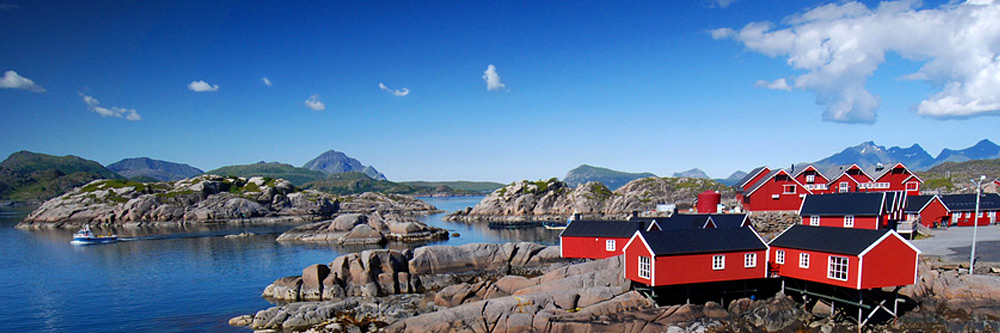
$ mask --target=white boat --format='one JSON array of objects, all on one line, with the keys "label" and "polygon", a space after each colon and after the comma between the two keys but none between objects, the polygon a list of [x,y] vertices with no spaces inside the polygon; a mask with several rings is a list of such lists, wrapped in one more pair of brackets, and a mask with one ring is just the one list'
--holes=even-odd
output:
[{"label": "white boat", "polygon": [[79,245],[95,244],[108,243],[116,242],[118,239],[117,235],[113,234],[103,235],[95,235],[90,228],[89,225],[85,225],[84,227],[73,235],[73,239],[72,244]]}]

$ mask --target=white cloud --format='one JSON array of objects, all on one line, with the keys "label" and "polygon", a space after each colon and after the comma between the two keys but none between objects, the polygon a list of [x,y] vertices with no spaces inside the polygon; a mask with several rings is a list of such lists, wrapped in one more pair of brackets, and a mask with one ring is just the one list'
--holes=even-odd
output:
[{"label": "white cloud", "polygon": [[496,70],[496,68],[493,64],[489,64],[482,77],[486,83],[488,91],[500,90],[505,88],[505,84],[501,82],[501,80]]},{"label": "white cloud", "polygon": [[273,86],[272,85],[272,82],[266,77],[262,77],[261,82],[265,85],[269,87]]},{"label": "white cloud", "polygon": [[725,9],[730,5],[735,2],[737,1],[735,0],[711,0],[711,7],[716,7],[720,8]]},{"label": "white cloud", "polygon": [[123,118],[132,121],[138,121],[142,119],[135,109],[129,109],[112,106],[111,108],[107,108],[100,106],[100,101],[91,96],[80,93],[84,103],[88,106],[88,109],[103,117],[112,117]]},{"label": "white cloud", "polygon": [[755,83],[755,86],[775,90],[781,90],[790,91],[792,87],[788,85],[787,80],[783,78],[781,78],[771,82],[764,80],[760,80]]},{"label": "white cloud", "polygon": [[325,110],[325,105],[320,99],[320,95],[312,95],[304,102],[305,106],[315,111],[320,111]]},{"label": "white cloud", "polygon": [[198,80],[200,81],[192,81],[188,86],[189,89],[196,92],[213,92],[218,91],[220,87],[217,85],[212,85],[204,81]]},{"label": "white cloud", "polygon": [[408,95],[410,91],[406,88],[405,87],[401,89],[395,90],[389,88],[382,83],[380,81],[379,86],[381,90],[389,92],[396,96],[400,97]]},{"label": "white cloud", "polygon": [[8,70],[0,80],[0,88],[18,89],[22,89],[38,93],[45,92],[45,89],[31,80],[20,75],[12,70]]},{"label": "white cloud", "polygon": [[905,75],[901,79],[927,81],[941,89],[916,105],[918,114],[938,118],[947,118],[1000,115],[1000,4],[985,1],[958,3],[950,2],[935,8],[925,8],[917,1],[886,1],[873,8],[857,2],[834,3],[810,9],[785,19],[781,28],[769,22],[752,22],[737,31],[725,28],[710,31],[713,38],[732,38],[742,43],[750,50],[774,57],[785,57],[789,66],[804,73],[794,78],[790,87],[810,91],[816,94],[818,103],[824,107],[823,119],[830,121],[852,123],[873,123],[881,100],[866,89],[866,81],[884,61],[887,53],[893,52],[906,59],[922,62],[922,66],[917,72]]}]

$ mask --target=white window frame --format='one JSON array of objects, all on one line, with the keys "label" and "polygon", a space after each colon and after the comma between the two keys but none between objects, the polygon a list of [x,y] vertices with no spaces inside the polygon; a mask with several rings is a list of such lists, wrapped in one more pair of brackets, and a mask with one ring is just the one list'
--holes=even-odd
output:
[{"label": "white window frame", "polygon": [[[783,185],[783,194],[795,194],[797,193],[797,189],[795,185],[793,184],[785,184],[787,185]],[[791,191],[787,190],[791,187]]]},{"label": "white window frame", "polygon": [[834,256],[832,255],[828,257],[828,273],[827,277],[830,279],[842,281],[847,281],[849,272],[849,263],[850,261],[848,257]]},{"label": "white window frame", "polygon": [[782,264],[782,266],[785,262],[785,251],[783,250],[776,250],[775,262],[778,264]]},{"label": "white window frame", "polygon": [[844,228],[852,228],[854,227],[855,217],[852,215],[848,215],[844,217]]},{"label": "white window frame", "polygon": [[612,239],[608,239],[610,240],[606,240],[606,251],[611,252],[615,251],[616,249],[616,240]]},{"label": "white window frame", "polygon": [[755,268],[757,265],[757,254],[755,253],[746,253],[745,256],[745,268]]},{"label": "white window frame", "polygon": [[714,255],[712,259],[712,269],[715,270],[724,270],[725,268],[725,255]]},{"label": "white window frame", "polygon": [[994,211],[990,211],[989,213],[988,211],[988,216],[990,217],[994,217],[996,216],[996,212]]},{"label": "white window frame", "polygon": [[838,192],[841,193],[845,193],[849,192],[849,183],[847,182],[840,182],[838,188]]},{"label": "white window frame", "polygon": [[965,217],[966,219],[971,218],[972,214],[972,212],[965,212]]},{"label": "white window frame", "polygon": [[810,264],[810,254],[808,253],[800,253],[799,258],[799,267],[802,268],[808,269]]},{"label": "white window frame", "polygon": [[907,182],[906,185],[906,191],[915,191],[919,190],[919,182]]},{"label": "white window frame", "polygon": [[810,226],[820,226],[820,216],[816,215],[812,215],[811,217],[810,215]]},{"label": "white window frame", "polygon": [[807,181],[805,182],[810,182],[810,183],[815,181],[815,175],[806,175],[805,180]]},{"label": "white window frame", "polygon": [[641,278],[649,279],[651,270],[651,258],[643,256],[638,256],[638,276]]},{"label": "white window frame", "polygon": [[981,212],[978,212],[977,218],[983,218],[984,216],[984,211],[979,211]]},{"label": "white window frame", "polygon": [[958,222],[960,218],[962,213],[960,212],[959,212],[955,214],[952,214],[952,217],[951,222]]}]

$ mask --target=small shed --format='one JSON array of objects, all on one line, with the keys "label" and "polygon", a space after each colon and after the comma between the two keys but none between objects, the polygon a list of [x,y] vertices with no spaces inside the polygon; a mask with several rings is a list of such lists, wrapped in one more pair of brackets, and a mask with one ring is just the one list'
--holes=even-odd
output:
[{"label": "small shed", "polygon": [[699,229],[648,231],[642,230],[636,231],[624,248],[623,271],[627,279],[652,287],[659,286],[756,279],[767,277],[768,246],[751,227],[731,229]]},{"label": "small shed", "polygon": [[884,229],[878,230],[817,227],[801,225],[794,225],[781,233],[769,244],[774,266],[774,273],[779,276],[860,290],[910,285],[916,283],[919,250],[893,230]]},{"label": "small shed", "polygon": [[917,220],[921,224],[928,227],[935,227],[942,224],[947,224],[950,217],[947,206],[946,208],[938,195],[918,195],[916,196],[908,196],[905,206],[904,211],[907,215],[907,220]]}]

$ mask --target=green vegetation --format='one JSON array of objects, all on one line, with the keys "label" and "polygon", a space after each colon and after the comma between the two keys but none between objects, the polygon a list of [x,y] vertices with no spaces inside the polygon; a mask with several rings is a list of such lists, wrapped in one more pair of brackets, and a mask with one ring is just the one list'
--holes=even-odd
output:
[{"label": "green vegetation", "polygon": [[285,179],[297,186],[301,186],[307,183],[323,179],[327,176],[322,172],[301,168],[295,167],[291,165],[279,163],[259,163],[255,164],[227,166],[206,172],[206,173],[224,176],[237,177],[264,177],[271,180],[279,178]]},{"label": "green vegetation", "polygon": [[116,188],[134,187],[137,192],[145,192],[147,188],[147,184],[143,183],[120,179],[111,179],[98,182],[94,182],[85,186],[81,190],[81,192],[87,193],[99,190],[106,190]]},{"label": "green vegetation", "polygon": [[564,179],[565,183],[571,187],[576,187],[582,184],[592,181],[600,182],[610,189],[616,189],[629,182],[636,179],[651,177],[656,177],[656,175],[647,172],[643,173],[628,173],[584,164],[568,172]]},{"label": "green vegetation", "polygon": [[951,191],[955,189],[955,186],[951,180],[947,178],[936,178],[932,179],[926,179],[923,185],[924,189],[945,189]]},{"label": "green vegetation", "polygon": [[963,188],[970,185],[969,179],[978,179],[981,175],[985,175],[988,181],[1000,177],[1000,159],[994,159],[992,160],[976,160],[961,162],[947,162],[943,163],[923,172],[916,172],[916,174],[924,180],[923,190],[938,190],[953,191],[959,188]]},{"label": "green vegetation", "polygon": [[74,156],[65,156],[61,157],[24,151],[12,154],[7,159],[0,163],[0,200],[7,200],[30,204],[39,204],[44,201],[62,194],[74,188],[98,179],[122,179],[122,177],[108,170],[96,162],[87,160]]},{"label": "green vegetation", "polygon": [[107,169],[97,162],[70,155],[62,157],[25,151],[20,151],[10,155],[7,159],[0,163],[0,167],[6,168],[22,174],[28,174],[39,171],[57,170],[63,174],[67,175],[79,172],[98,175],[102,178],[111,179],[119,179],[124,178],[119,175]]},{"label": "green vegetation", "polygon": [[481,193],[454,189],[447,186],[428,187],[411,185],[403,183],[397,183],[386,180],[375,180],[360,172],[345,172],[332,174],[322,179],[308,182],[302,185],[304,188],[317,190],[334,194],[339,195],[355,194],[367,192],[375,192],[401,194],[416,196],[424,196],[434,194],[446,194],[456,196],[470,196],[479,195]]},{"label": "green vegetation", "polygon": [[132,177],[128,178],[128,180],[138,182],[147,183],[151,183],[160,182],[160,180],[147,176],[134,176],[136,177]]},{"label": "green vegetation", "polygon": [[405,182],[399,182],[399,184],[421,187],[427,187],[434,188],[444,186],[454,189],[464,191],[482,193],[489,193],[504,186],[503,184],[494,182],[457,181],[407,181]]}]

